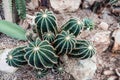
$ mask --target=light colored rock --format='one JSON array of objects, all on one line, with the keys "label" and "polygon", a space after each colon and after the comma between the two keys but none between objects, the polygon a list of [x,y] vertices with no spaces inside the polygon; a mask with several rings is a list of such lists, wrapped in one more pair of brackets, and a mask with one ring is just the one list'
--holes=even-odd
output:
[{"label": "light colored rock", "polygon": [[113,71],[109,70],[105,70],[103,73],[103,74],[108,76],[111,75],[115,74]]},{"label": "light colored rock", "polygon": [[120,68],[116,68],[118,69],[115,69],[116,74],[120,77]]},{"label": "light colored rock", "polygon": [[82,5],[83,8],[87,8],[91,7],[96,0],[84,0],[84,3]]},{"label": "light colored rock", "polygon": [[65,12],[72,12],[76,11],[79,7],[81,3],[81,0],[50,0],[51,7],[56,11],[59,11],[60,13]]},{"label": "light colored rock", "polygon": [[112,51],[114,52],[115,51],[119,51],[120,49],[120,29],[116,30],[113,32],[112,38],[113,36],[115,40],[114,45]]},{"label": "light colored rock", "polygon": [[63,60],[64,60],[65,64],[65,71],[73,75],[73,77],[77,80],[88,80],[92,79],[93,76],[97,68],[96,63],[96,57],[95,56],[91,58],[93,59],[79,60],[80,59],[77,60],[73,58],[69,59],[66,55]]},{"label": "light colored rock", "polygon": [[39,6],[39,2],[38,1],[40,0],[31,0],[31,2],[29,3],[27,3],[27,8],[31,10],[33,10]]},{"label": "light colored rock", "polygon": [[17,69],[18,68],[10,67],[6,62],[6,60],[8,52],[12,51],[10,50],[12,49],[6,49],[2,52],[4,53],[0,53],[0,71],[6,72],[9,73],[14,73]]},{"label": "light colored rock", "polygon": [[104,43],[105,44],[109,44],[110,42],[109,38],[110,34],[110,31],[101,31],[97,33],[93,36],[92,41],[93,41],[99,44]]},{"label": "light colored rock", "polygon": [[111,76],[106,80],[116,80],[117,78],[117,76]]},{"label": "light colored rock", "polygon": [[106,22],[102,22],[97,26],[100,28],[104,30],[108,30],[109,26]]}]

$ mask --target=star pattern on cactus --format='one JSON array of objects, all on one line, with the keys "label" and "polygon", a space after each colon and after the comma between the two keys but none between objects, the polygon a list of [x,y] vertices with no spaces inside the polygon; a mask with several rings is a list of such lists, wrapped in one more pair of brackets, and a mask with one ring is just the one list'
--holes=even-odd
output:
[{"label": "star pattern on cactus", "polygon": [[25,52],[24,48],[26,47],[18,47],[14,49],[15,50],[10,51],[8,55],[7,56],[6,61],[7,59],[6,63],[7,61],[8,65],[16,67],[20,67],[27,64],[27,62],[24,58]]},{"label": "star pattern on cactus", "polygon": [[27,51],[25,55],[25,59],[28,61],[29,65],[30,65],[36,68],[36,69],[51,68],[55,65],[53,64],[57,64],[57,61],[58,57],[55,53],[54,54],[55,50],[50,44],[47,40],[41,41],[38,37],[35,42],[30,42],[29,45],[26,49],[26,51]]}]

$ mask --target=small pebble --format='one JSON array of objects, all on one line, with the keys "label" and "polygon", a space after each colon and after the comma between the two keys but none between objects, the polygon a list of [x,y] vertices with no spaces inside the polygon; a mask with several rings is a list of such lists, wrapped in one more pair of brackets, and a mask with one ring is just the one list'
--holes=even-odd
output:
[{"label": "small pebble", "polygon": [[117,77],[118,76],[111,76],[106,80],[118,80]]},{"label": "small pebble", "polygon": [[102,73],[107,76],[115,74],[112,70],[107,70]]},{"label": "small pebble", "polygon": [[104,30],[108,30],[109,26],[106,22],[102,22],[97,26],[100,28]]}]

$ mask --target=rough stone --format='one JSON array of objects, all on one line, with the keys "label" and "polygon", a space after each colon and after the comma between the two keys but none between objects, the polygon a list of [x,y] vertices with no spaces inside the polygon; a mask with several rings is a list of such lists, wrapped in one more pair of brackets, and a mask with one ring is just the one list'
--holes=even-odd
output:
[{"label": "rough stone", "polygon": [[81,3],[81,0],[50,0],[51,7],[56,11],[61,12],[59,13],[66,12],[72,12],[76,11],[79,7]]},{"label": "rough stone", "polygon": [[0,53],[0,71],[2,71],[8,73],[13,73],[18,69],[13,67],[12,67],[7,64],[6,61],[7,55],[9,51],[10,53],[11,49],[6,49],[2,52],[4,53]]},{"label": "rough stone", "polygon": [[116,30],[113,32],[112,38],[113,36],[115,41],[114,44],[112,51],[114,52],[115,51],[119,51],[120,49],[120,29]]},{"label": "rough stone", "polygon": [[73,75],[73,77],[77,80],[91,80],[97,68],[96,63],[96,56],[92,57],[91,59],[81,60],[78,59],[78,60],[71,58],[73,59],[69,59],[66,55],[63,60],[64,60],[65,64],[65,71]]},{"label": "rough stone", "polygon": [[108,76],[111,75],[115,74],[113,71],[109,70],[105,70],[103,73],[103,74]]},{"label": "rough stone", "polygon": [[117,76],[111,76],[106,80],[116,80],[117,78]]},{"label": "rough stone", "polygon": [[106,22],[102,22],[97,26],[103,30],[108,30],[109,26]]}]

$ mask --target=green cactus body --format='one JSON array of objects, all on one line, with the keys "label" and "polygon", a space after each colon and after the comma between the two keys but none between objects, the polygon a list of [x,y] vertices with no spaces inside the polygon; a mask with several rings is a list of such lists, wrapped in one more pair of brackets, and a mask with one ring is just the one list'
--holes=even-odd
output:
[{"label": "green cactus body", "polygon": [[44,34],[43,37],[44,40],[47,40],[51,43],[54,41],[55,37],[54,33],[50,32],[48,32]]},{"label": "green cactus body", "polygon": [[72,52],[68,55],[75,58],[87,59],[85,58],[91,58],[96,52],[95,48],[94,48],[92,43],[86,40],[77,40],[76,47],[76,48],[72,50]]},{"label": "green cactus body", "polygon": [[92,30],[94,28],[94,24],[93,20],[92,20],[88,18],[84,18],[83,20],[84,26],[84,28],[88,30]]},{"label": "green cactus body", "polygon": [[25,19],[26,17],[26,1],[24,0],[15,0],[16,7],[18,14],[20,17],[20,18]]},{"label": "green cactus body", "polygon": [[70,19],[69,21],[65,23],[62,27],[62,30],[66,31],[70,31],[69,32],[74,34],[76,37],[79,33],[80,34],[81,31],[83,27],[83,23],[79,20],[75,19]]},{"label": "green cactus body", "polygon": [[41,41],[38,37],[35,42],[30,42],[29,45],[26,50],[27,51],[25,55],[25,59],[27,60],[29,65],[36,68],[36,69],[51,68],[54,66],[55,63],[56,65],[58,57],[54,52],[55,52],[54,49],[47,40],[43,41]]},{"label": "green cactus body", "polygon": [[36,69],[34,70],[35,76],[37,79],[41,79],[42,78],[48,74],[48,69],[44,69],[40,70],[41,69]]},{"label": "green cactus body", "polygon": [[53,13],[53,12],[47,10],[46,9],[44,13],[44,11],[39,12],[36,17],[35,20],[36,25],[37,23],[37,28],[40,35],[44,34],[46,32],[50,32],[50,31],[54,33],[55,34],[58,32],[57,27],[56,19]]},{"label": "green cactus body", "polygon": [[62,31],[60,34],[58,34],[54,42],[53,46],[54,46],[56,50],[56,54],[58,55],[62,55],[68,53],[70,53],[71,52],[74,47],[75,49],[75,42],[76,44],[75,36],[73,34],[69,34],[69,32]]},{"label": "green cactus body", "polygon": [[8,65],[15,67],[20,67],[27,64],[27,62],[24,58],[25,52],[24,48],[26,47],[19,47],[17,48],[13,49],[15,50],[10,51],[10,52],[7,56],[6,61],[7,59],[6,63],[7,61]]}]

